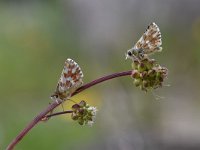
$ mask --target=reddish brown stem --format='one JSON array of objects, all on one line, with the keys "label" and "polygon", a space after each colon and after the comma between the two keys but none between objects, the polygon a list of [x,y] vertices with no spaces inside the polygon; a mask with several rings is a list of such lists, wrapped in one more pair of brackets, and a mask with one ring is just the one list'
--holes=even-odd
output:
[{"label": "reddish brown stem", "polygon": [[[39,122],[50,112],[59,105],[62,103],[54,101],[43,111],[38,115],[23,129],[17,136],[8,146],[6,150],[12,150],[22,139],[35,125]],[[119,77],[124,76],[131,75],[132,71],[124,71],[126,72],[113,73],[115,74],[108,75],[95,80],[88,83],[82,86],[75,91],[72,95],[73,96],[95,85],[105,81],[108,80]]]},{"label": "reddish brown stem", "polygon": [[45,116],[46,119],[47,117],[47,119],[52,117],[55,116],[66,114],[74,112],[71,110],[67,110],[69,111],[64,111],[55,113],[48,115]]},{"label": "reddish brown stem", "polygon": [[92,81],[82,86],[75,91],[72,95],[73,96],[81,92],[86,89],[91,87],[92,86],[96,85],[97,84],[105,81],[108,80],[119,77],[124,76],[131,75],[132,71],[124,71],[126,72],[113,73],[115,74],[108,75]]}]

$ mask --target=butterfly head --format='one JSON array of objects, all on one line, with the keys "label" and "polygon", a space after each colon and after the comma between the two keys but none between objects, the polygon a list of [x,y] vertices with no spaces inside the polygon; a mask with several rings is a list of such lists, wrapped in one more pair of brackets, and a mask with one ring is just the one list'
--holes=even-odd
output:
[{"label": "butterfly head", "polygon": [[131,57],[133,54],[131,50],[128,50],[127,53],[127,57]]},{"label": "butterfly head", "polygon": [[129,58],[131,59],[135,57],[136,55],[136,50],[134,50],[133,48],[128,50],[127,51],[125,54],[126,59]]},{"label": "butterfly head", "polygon": [[126,55],[126,59],[129,58],[133,60],[135,60],[142,59],[144,56],[144,51],[141,49],[137,49],[131,48],[133,49],[129,49],[125,55]]}]

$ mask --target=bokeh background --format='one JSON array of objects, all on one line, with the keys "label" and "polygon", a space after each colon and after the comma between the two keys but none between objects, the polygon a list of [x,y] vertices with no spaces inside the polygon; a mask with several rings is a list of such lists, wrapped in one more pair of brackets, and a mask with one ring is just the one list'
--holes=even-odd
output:
[{"label": "bokeh background", "polygon": [[[172,85],[155,91],[155,93],[166,98],[157,101],[152,93],[146,93],[135,87],[129,77],[118,78],[101,84],[89,89],[73,98],[77,102],[83,99],[90,104],[98,107],[98,113],[96,121],[93,127],[81,126],[76,122],[71,121],[66,115],[53,118],[46,122],[40,123],[17,145],[16,150],[65,150],[70,149],[77,150],[100,149],[110,150],[200,150],[200,144],[200,72],[200,1],[196,0],[126,0],[73,0],[25,1],[5,0],[0,2],[0,129],[0,149],[5,149],[9,143],[36,115],[49,105],[51,101],[49,97],[55,88],[65,60],[72,57],[81,67],[84,73],[84,83],[88,82],[104,75],[131,69],[131,62],[125,59],[124,53],[137,41],[149,23],[156,22],[159,26],[162,33],[163,43],[163,52],[153,55],[154,58],[169,69],[169,76],[165,83]],[[65,109],[74,103],[64,103]],[[56,111],[62,111],[61,107]]]}]

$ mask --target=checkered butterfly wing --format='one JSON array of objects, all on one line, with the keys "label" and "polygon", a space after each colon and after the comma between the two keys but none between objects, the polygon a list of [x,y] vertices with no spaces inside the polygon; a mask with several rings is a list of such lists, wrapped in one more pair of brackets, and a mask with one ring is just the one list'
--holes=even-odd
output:
[{"label": "checkered butterfly wing", "polygon": [[161,51],[162,49],[161,44],[162,46],[161,33],[159,28],[154,22],[150,24],[142,36],[134,46],[133,49],[139,49],[137,50],[142,49],[144,52],[144,54],[149,54],[157,51]]},{"label": "checkered butterfly wing", "polygon": [[57,87],[55,93],[50,97],[61,98],[59,99],[64,100],[70,98],[72,93],[77,89],[83,84],[82,77],[83,79],[83,72],[82,72],[80,67],[79,66],[75,61],[71,59],[67,59],[65,62],[64,67],[62,71],[61,76],[58,82]]}]

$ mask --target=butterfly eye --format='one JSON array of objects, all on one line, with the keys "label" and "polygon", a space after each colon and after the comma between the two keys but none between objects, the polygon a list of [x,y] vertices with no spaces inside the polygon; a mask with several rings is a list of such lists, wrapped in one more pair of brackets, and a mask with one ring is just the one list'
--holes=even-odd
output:
[{"label": "butterfly eye", "polygon": [[129,51],[126,53],[130,56],[132,56],[132,52],[130,51]]}]

